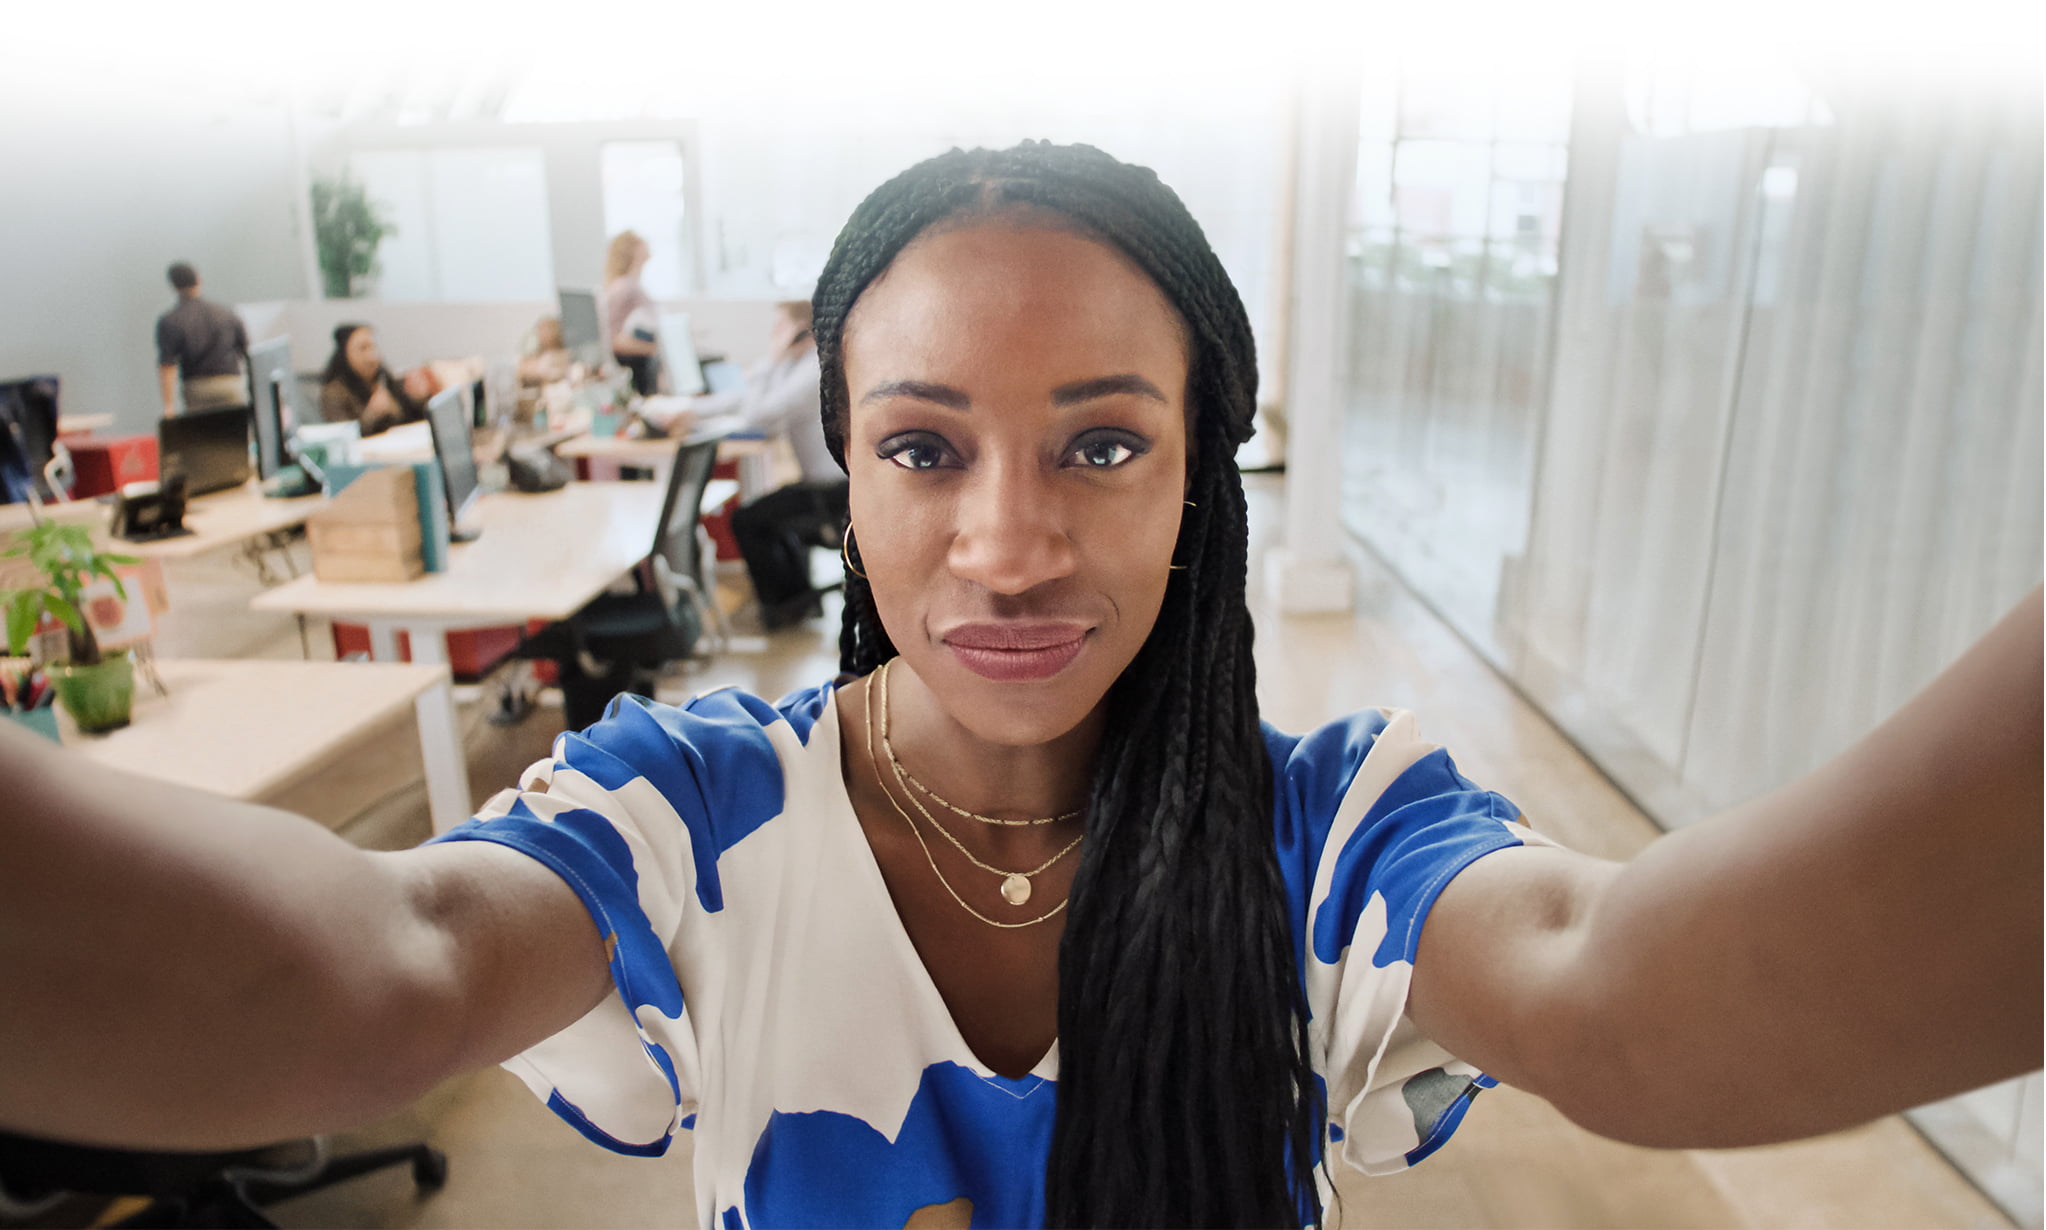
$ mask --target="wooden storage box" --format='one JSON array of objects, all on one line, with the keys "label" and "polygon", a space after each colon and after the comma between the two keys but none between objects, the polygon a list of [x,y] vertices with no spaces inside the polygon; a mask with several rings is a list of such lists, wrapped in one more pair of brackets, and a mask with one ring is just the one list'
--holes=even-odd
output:
[{"label": "wooden storage box", "polygon": [[396,467],[367,472],[349,484],[326,506],[307,520],[314,573],[320,580],[331,582],[395,582],[412,580],[425,572],[415,479],[409,469]]}]

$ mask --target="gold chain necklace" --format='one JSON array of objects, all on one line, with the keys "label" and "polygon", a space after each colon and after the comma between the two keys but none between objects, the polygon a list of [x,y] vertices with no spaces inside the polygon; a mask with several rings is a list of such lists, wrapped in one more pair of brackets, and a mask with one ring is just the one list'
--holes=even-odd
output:
[{"label": "gold chain necklace", "polygon": [[[898,781],[920,793],[956,815],[990,825],[1009,826],[1038,826],[1077,818],[1083,814],[1081,809],[1049,817],[1025,819],[1002,819],[982,815],[960,807],[941,796],[907,769],[896,756],[887,729],[887,708],[884,699],[881,737],[881,746]],[[894,658],[880,668],[885,682],[885,673]]]},{"label": "gold chain necklace", "polygon": [[[1008,871],[982,862],[955,836],[935,819],[903,782],[906,772],[897,764],[895,768],[898,783],[918,813],[976,867],[1002,877],[1001,894],[1010,904],[1020,906],[1028,902],[1032,891],[1031,878],[1052,866],[1078,845],[1084,836],[1084,832],[1035,869],[1027,872]],[[877,671],[879,677],[881,714],[880,723],[883,748],[888,747],[889,699],[889,673],[893,658]]]},{"label": "gold chain necklace", "polygon": [[998,929],[1018,929],[1035,925],[1056,916],[1066,908],[1069,898],[1038,917],[1021,922],[1004,922],[989,918],[967,903],[945,878],[938,867],[933,854],[919,827],[888,790],[879,772],[879,762],[874,753],[873,688],[870,684],[863,694],[867,729],[866,738],[870,761],[874,766],[877,785],[897,813],[912,830],[936,878],[960,907],[981,922]]}]

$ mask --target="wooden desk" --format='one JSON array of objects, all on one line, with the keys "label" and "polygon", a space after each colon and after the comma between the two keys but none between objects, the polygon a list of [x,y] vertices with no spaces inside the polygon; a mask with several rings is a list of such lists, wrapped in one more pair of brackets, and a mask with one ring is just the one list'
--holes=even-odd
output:
[{"label": "wooden desk", "polygon": [[352,664],[282,660],[169,660],[156,663],[170,695],[160,697],[138,672],[133,722],[107,735],[84,735],[62,721],[65,746],[82,756],[117,769],[246,800],[258,800],[327,763],[352,740],[412,707],[418,725],[434,828],[440,832],[469,818],[467,770],[459,740],[448,738],[452,709],[449,673],[444,665]]},{"label": "wooden desk", "polygon": [[115,425],[116,416],[110,413],[92,414],[75,414],[61,413],[56,426],[59,440],[71,436],[88,435],[99,431],[111,429]]},{"label": "wooden desk", "polygon": [[[658,483],[575,483],[546,494],[493,493],[479,499],[474,517],[483,529],[476,541],[451,546],[448,570],[406,582],[336,584],[304,576],[254,597],[251,607],[367,624],[374,660],[396,662],[398,633],[408,634],[413,661],[444,666],[446,630],[566,619],[649,555],[666,489]],[[468,811],[466,781],[457,800],[450,785],[447,796],[433,799],[437,825],[444,809]],[[460,747],[452,707],[446,713],[445,745]]]},{"label": "wooden desk", "polygon": [[[119,553],[166,560],[190,558],[221,547],[238,545],[256,537],[301,525],[326,502],[321,495],[293,499],[273,499],[262,496],[259,484],[254,482],[194,499],[187,503],[184,521],[191,534],[150,542],[131,542],[113,536],[108,530],[114,507],[91,499],[43,505],[45,514],[54,520],[93,525],[108,548]],[[0,505],[0,534],[28,528],[34,521],[26,504]]]},{"label": "wooden desk", "polygon": [[[614,436],[603,437],[584,434],[565,441],[554,449],[557,456],[566,459],[613,461],[624,465],[654,469],[658,478],[672,461],[679,443],[675,438],[653,439]],[[748,502],[775,488],[774,471],[778,453],[776,440],[755,438],[727,439],[719,442],[718,461],[736,461],[739,468],[738,493]],[[704,508],[714,508],[719,502],[706,498]]]}]

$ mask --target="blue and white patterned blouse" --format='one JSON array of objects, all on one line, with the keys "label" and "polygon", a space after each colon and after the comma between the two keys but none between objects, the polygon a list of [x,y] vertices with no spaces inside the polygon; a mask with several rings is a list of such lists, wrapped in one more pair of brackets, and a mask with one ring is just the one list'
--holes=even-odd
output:
[{"label": "blue and white patterned blouse", "polygon": [[[1056,1045],[1028,1076],[1006,1079],[980,1064],[962,1038],[902,926],[845,791],[832,689],[822,685],[771,703],[736,690],[712,691],[678,708],[623,696],[597,726],[558,738],[552,753],[469,822],[436,840],[495,840],[539,858],[574,887],[605,937],[617,993],[565,1030],[505,1064],[591,1141],[622,1153],[660,1155],[678,1128],[693,1128],[697,1220],[711,1227],[902,1226],[916,1210],[967,1199],[975,1226],[1040,1226],[1059,1065]],[[1311,1047],[1328,1094],[1330,1159],[1377,1175],[1403,1169],[1440,1147],[1489,1078],[1430,1043],[1403,1016],[1413,960],[1425,915],[1447,881],[1480,855],[1539,841],[1509,802],[1466,782],[1443,750],[1420,740],[1408,713],[1364,711],[1301,737],[1264,729],[1275,772],[1275,840],[1312,1016]]]}]

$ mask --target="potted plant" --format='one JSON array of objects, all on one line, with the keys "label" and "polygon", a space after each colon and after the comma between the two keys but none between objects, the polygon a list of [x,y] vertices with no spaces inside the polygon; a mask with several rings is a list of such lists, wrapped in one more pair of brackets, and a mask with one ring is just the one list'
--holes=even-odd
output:
[{"label": "potted plant", "polygon": [[356,293],[358,280],[368,278],[376,269],[376,251],[383,237],[397,230],[368,198],[365,188],[344,174],[339,179],[316,179],[311,190],[316,245],[326,298],[350,298]]},{"label": "potted plant", "polygon": [[139,562],[136,557],[99,551],[87,527],[47,520],[22,533],[0,557],[24,558],[40,577],[40,584],[0,592],[0,604],[4,604],[9,649],[14,656],[24,654],[45,613],[54,616],[66,629],[67,660],[48,664],[60,702],[84,732],[114,730],[129,723],[133,694],[133,656],[126,650],[104,658],[87,614],[86,588],[100,577],[110,581],[120,598],[126,600],[127,592],[114,567]]}]

